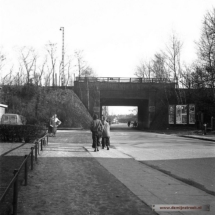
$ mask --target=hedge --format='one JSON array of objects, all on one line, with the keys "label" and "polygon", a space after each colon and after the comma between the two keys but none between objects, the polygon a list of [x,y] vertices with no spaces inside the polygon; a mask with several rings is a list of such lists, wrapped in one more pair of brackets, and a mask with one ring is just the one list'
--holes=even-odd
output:
[{"label": "hedge", "polygon": [[43,136],[47,133],[47,128],[43,126],[29,125],[0,125],[0,139],[3,141],[11,141],[15,142],[18,141],[33,142],[34,140]]}]

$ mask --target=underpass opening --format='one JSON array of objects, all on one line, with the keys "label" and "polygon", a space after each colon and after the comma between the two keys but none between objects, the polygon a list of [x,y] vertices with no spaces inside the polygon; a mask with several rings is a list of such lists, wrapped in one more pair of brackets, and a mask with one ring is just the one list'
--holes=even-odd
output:
[{"label": "underpass opening", "polygon": [[[111,109],[114,107],[122,110],[126,108],[130,108],[134,110],[136,107],[136,116],[134,117],[129,120],[124,117],[124,119],[117,119],[114,121],[118,120],[118,122],[126,123],[129,121],[136,121],[137,123],[137,127],[138,129],[147,128],[149,127],[149,119],[148,102],[149,104],[148,100],[144,99],[132,99],[112,98],[101,98],[100,103],[100,105],[101,115],[106,116],[108,111],[108,108]],[[107,114],[109,115],[112,113],[110,112]],[[106,108],[107,106],[107,110]]]},{"label": "underpass opening", "polygon": [[113,130],[130,129],[136,127],[137,127],[137,106],[104,106],[102,107],[103,111],[102,114],[104,115],[102,116],[107,116],[108,119],[111,123],[111,129]]}]

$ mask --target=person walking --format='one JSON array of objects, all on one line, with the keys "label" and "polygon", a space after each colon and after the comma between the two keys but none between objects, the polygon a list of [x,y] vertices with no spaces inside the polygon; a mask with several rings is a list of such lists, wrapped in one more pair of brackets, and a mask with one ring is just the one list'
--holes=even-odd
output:
[{"label": "person walking", "polygon": [[127,125],[128,123],[128,127],[130,127],[130,123],[132,122],[128,121]]},{"label": "person walking", "polygon": [[57,128],[61,123],[61,121],[57,118],[57,114],[55,114],[51,117],[50,122],[50,126],[52,131],[50,132],[52,132],[52,136],[55,137],[56,136]]},{"label": "person walking", "polygon": [[102,135],[103,127],[102,123],[100,119],[98,119],[98,115],[96,114],[94,114],[93,119],[92,123],[91,121],[90,129],[92,133],[93,144],[92,147],[96,149],[94,150],[95,152],[100,150],[98,149],[99,143],[99,139],[100,139]]},{"label": "person walking", "polygon": [[106,145],[107,149],[108,150],[109,150],[110,142],[110,127],[109,123],[108,123],[106,118],[104,117],[102,121],[103,126],[102,139],[102,148],[103,150]]}]

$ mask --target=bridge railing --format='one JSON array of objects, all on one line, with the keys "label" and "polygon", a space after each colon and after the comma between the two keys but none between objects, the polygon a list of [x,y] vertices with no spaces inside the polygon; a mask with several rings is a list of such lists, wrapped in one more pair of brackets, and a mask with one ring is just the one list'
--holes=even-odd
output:
[{"label": "bridge railing", "polygon": [[93,82],[110,82],[127,83],[173,83],[175,82],[174,79],[160,78],[133,78],[115,77],[76,77],[76,81],[79,82],[86,82],[84,81]]}]

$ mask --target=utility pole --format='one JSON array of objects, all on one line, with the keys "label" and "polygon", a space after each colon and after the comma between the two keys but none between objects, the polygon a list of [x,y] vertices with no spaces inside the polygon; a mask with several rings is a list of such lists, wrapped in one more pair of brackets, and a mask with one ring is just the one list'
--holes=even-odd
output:
[{"label": "utility pole", "polygon": [[62,64],[61,79],[61,85],[64,86],[65,82],[64,66],[64,27],[61,27],[60,29],[62,32]]}]

